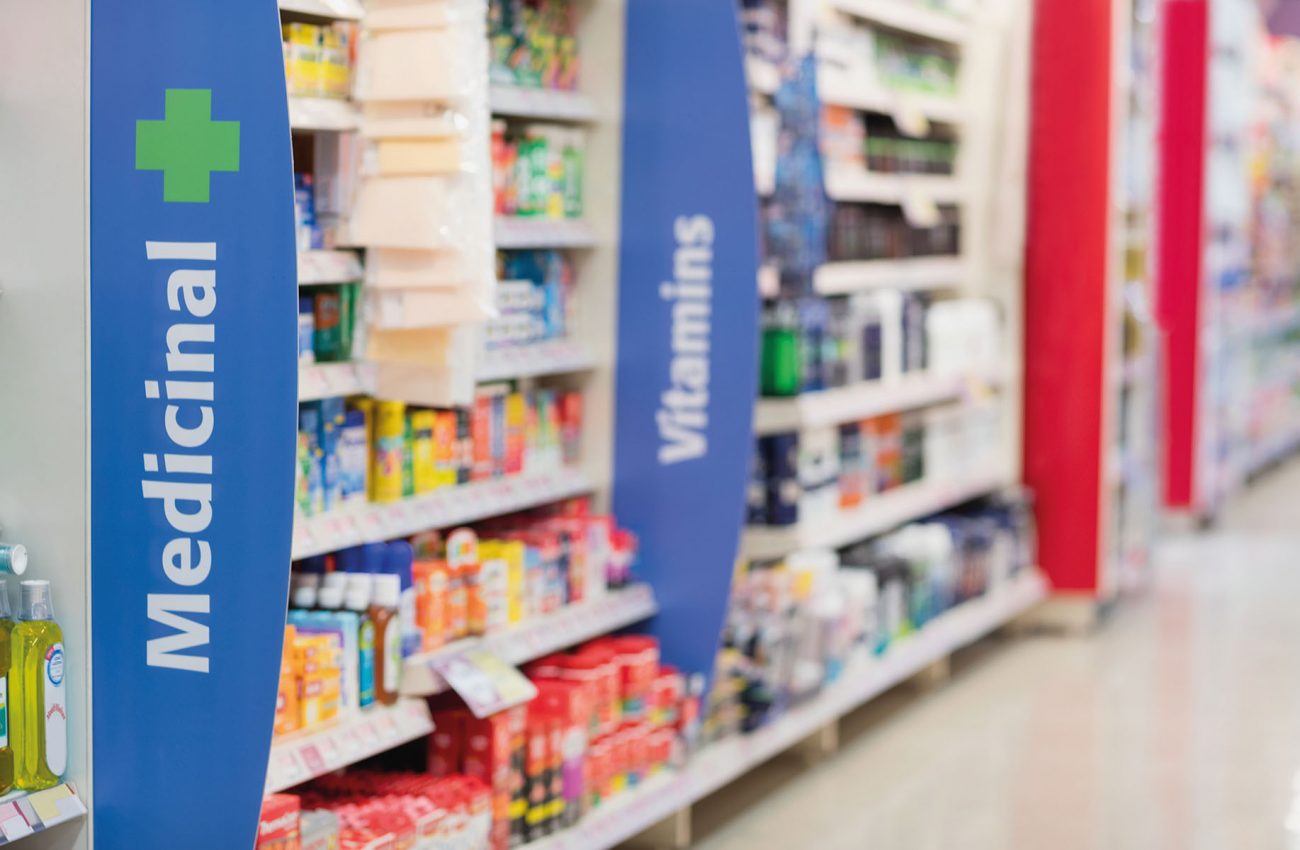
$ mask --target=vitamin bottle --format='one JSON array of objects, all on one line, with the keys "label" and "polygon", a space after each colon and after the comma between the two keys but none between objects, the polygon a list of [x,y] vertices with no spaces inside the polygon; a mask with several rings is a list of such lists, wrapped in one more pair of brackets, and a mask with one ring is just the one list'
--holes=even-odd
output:
[{"label": "vitamin bottle", "polygon": [[350,573],[348,577],[345,605],[347,610],[357,615],[358,638],[357,642],[358,664],[358,697],[359,707],[363,709],[373,704],[376,698],[376,644],[375,625],[369,613],[372,585],[372,578],[369,574],[359,573]]},{"label": "vitamin bottle", "polygon": [[391,574],[374,575],[372,602],[368,611],[368,617],[374,628],[375,682],[375,698],[381,705],[392,705],[397,701],[400,684],[402,661],[400,619],[398,615],[401,588],[399,576]]},{"label": "vitamin bottle", "polygon": [[65,661],[62,630],[53,620],[49,581],[35,580],[21,582],[21,617],[11,632],[10,698],[13,709],[10,713],[11,739],[15,757],[15,784],[18,789],[30,791],[56,786],[66,769],[67,762]]}]

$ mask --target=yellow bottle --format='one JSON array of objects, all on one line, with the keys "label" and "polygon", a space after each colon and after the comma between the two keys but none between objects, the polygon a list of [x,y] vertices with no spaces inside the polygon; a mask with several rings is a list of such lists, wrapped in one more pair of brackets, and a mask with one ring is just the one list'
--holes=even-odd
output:
[{"label": "yellow bottle", "polygon": [[29,791],[53,787],[59,783],[67,765],[67,726],[64,647],[61,628],[54,622],[48,581],[22,581],[21,618],[11,633],[10,700],[14,710],[10,712],[11,737],[15,756],[15,783],[17,788]]},{"label": "yellow bottle", "polygon": [[9,671],[11,659],[11,632],[15,625],[10,609],[8,589],[4,580],[0,579],[0,794],[7,793],[14,786],[14,754],[10,738],[9,713]]}]

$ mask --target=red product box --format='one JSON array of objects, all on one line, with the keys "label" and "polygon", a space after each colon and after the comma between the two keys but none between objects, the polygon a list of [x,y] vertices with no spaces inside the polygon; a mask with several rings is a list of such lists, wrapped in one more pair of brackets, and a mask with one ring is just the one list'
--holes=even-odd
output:
[{"label": "red product box", "polygon": [[473,717],[466,709],[449,709],[435,712],[433,718],[435,728],[429,739],[428,761],[430,774],[437,777],[449,776],[461,773],[463,759],[462,746],[465,736],[464,729],[466,722]]},{"label": "red product box", "polygon": [[515,754],[522,744],[522,732],[526,719],[526,707],[519,706],[482,719],[468,717],[464,726],[463,770],[466,775],[481,781],[490,789],[492,820],[490,835],[491,846],[496,850],[509,847],[513,821],[518,807],[516,801],[523,784],[518,774],[521,759]]},{"label": "red product box", "polygon": [[258,827],[256,850],[300,850],[300,826],[301,802],[299,796],[287,794],[273,794],[264,799]]}]

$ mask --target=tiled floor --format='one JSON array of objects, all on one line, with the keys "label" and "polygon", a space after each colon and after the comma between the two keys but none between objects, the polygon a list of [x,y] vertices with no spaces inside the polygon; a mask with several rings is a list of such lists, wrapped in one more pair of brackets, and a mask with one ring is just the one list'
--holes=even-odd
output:
[{"label": "tiled floor", "polygon": [[1267,477],[1208,534],[1164,541],[1152,587],[1143,595],[1124,600],[1094,637],[1040,636],[986,643],[959,657],[952,683],[923,697],[901,689],[846,720],[842,751],[811,770],[787,755],[696,807],[696,846],[702,850],[858,850],[1241,850],[1300,847],[1300,507],[1300,463]]}]

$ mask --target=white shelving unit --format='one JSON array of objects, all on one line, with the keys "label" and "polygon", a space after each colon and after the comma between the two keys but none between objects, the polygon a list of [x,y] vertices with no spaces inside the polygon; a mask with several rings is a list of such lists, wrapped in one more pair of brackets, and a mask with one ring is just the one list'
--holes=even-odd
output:
[{"label": "white shelving unit", "polygon": [[298,398],[301,403],[320,399],[369,393],[373,384],[373,370],[365,363],[343,362],[341,363],[323,363],[299,366]]},{"label": "white shelving unit", "polygon": [[493,85],[490,94],[491,113],[504,117],[532,119],[561,122],[590,122],[596,119],[597,111],[593,100],[582,92],[513,86]]},{"label": "white shelving unit", "polygon": [[839,295],[879,288],[888,288],[912,291],[952,288],[961,285],[969,276],[969,267],[963,257],[922,257],[900,260],[872,260],[828,263],[816,270],[814,277],[814,288],[821,295]]},{"label": "white shelving unit", "polygon": [[833,513],[827,516],[786,526],[751,526],[743,532],[741,550],[744,556],[758,560],[778,558],[801,549],[845,546],[881,534],[905,523],[938,513],[997,490],[1011,483],[1002,469],[992,469],[971,474],[955,481],[920,481],[869,497],[858,507]]},{"label": "white shelving unit", "polygon": [[904,377],[897,380],[869,382],[787,398],[761,398],[756,407],[755,432],[760,435],[778,433],[838,424],[958,400],[999,385],[1005,376],[995,373],[965,375],[936,375],[922,374]]},{"label": "white shelving unit", "polygon": [[570,248],[590,248],[596,244],[596,233],[586,221],[536,218],[497,217],[495,224],[495,240],[497,249]]},{"label": "white shelving unit", "polygon": [[530,850],[607,850],[635,836],[720,789],[834,721],[921,672],[930,665],[984,637],[1041,602],[1048,592],[1040,576],[1032,573],[1015,578],[984,596],[967,602],[937,618],[914,635],[894,644],[881,658],[859,659],[816,697],[755,732],[710,745],[690,759],[684,769],[660,773],[636,789],[619,796],[586,817],[573,828],[525,846]]},{"label": "white shelving unit", "polygon": [[369,504],[359,510],[334,512],[311,518],[298,518],[295,522],[292,558],[296,560],[357,545],[408,536],[427,530],[448,528],[525,510],[588,493],[594,488],[591,480],[579,469],[562,469],[550,472],[519,475],[451,487],[386,504]]},{"label": "white shelving unit", "polygon": [[486,352],[480,359],[477,369],[477,380],[482,383],[513,379],[531,378],[572,373],[594,369],[597,364],[595,357],[584,343],[568,340],[555,340],[532,345],[514,347]]},{"label": "white shelving unit", "polygon": [[931,122],[948,125],[960,125],[967,117],[960,101],[954,97],[917,92],[889,89],[878,81],[870,79],[850,79],[838,74],[832,75],[822,72],[819,81],[819,92],[823,103],[894,116],[917,115]]},{"label": "white shelving unit", "polygon": [[958,177],[943,175],[897,174],[877,174],[866,170],[828,168],[825,179],[828,196],[835,201],[901,205],[918,201],[928,201],[939,205],[962,203],[967,195],[967,190]]},{"label": "white shelving unit", "polygon": [[58,825],[84,817],[87,813],[86,806],[71,783],[64,783],[51,788],[34,792],[14,791],[0,798],[0,846],[8,846],[28,837]]},{"label": "white shelving unit", "polygon": [[954,45],[962,45],[968,33],[969,25],[964,18],[954,13],[924,7],[921,3],[904,0],[830,0],[830,5],[835,9],[882,27]]},{"label": "white shelving unit", "polygon": [[599,599],[565,607],[554,613],[495,635],[458,641],[434,652],[411,656],[406,660],[402,680],[402,694],[412,696],[431,696],[446,690],[446,683],[433,667],[435,660],[475,649],[486,649],[511,665],[519,665],[652,617],[658,610],[652,589],[647,585],[637,585],[612,592]]},{"label": "white shelving unit", "polygon": [[279,0],[278,5],[281,11],[305,15],[343,20],[359,20],[363,17],[364,11],[360,0]]},{"label": "white shelving unit", "polygon": [[337,99],[312,97],[289,97],[290,125],[292,129],[302,131],[345,132],[359,129],[360,117],[354,105],[349,101]]},{"label": "white shelving unit", "polygon": [[352,714],[317,730],[308,730],[283,737],[273,742],[264,793],[277,793],[379,754],[405,743],[427,736],[434,728],[428,705],[423,699],[400,699],[393,706],[375,705]]},{"label": "white shelving unit", "polygon": [[362,280],[364,273],[359,256],[356,252],[343,250],[308,250],[298,254],[298,286],[309,286],[347,283]]}]

